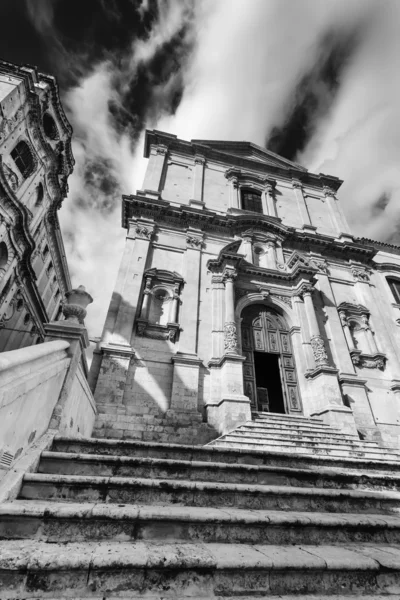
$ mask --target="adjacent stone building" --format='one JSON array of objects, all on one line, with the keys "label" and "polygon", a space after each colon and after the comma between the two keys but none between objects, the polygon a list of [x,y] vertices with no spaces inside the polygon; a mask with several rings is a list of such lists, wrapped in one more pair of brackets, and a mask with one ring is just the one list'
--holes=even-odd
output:
[{"label": "adjacent stone building", "polygon": [[37,343],[44,339],[44,323],[57,319],[61,314],[61,298],[71,286],[57,214],[59,208],[68,191],[67,180],[73,166],[71,147],[72,129],[67,120],[61,105],[57,85],[54,77],[40,73],[34,67],[13,65],[0,60],[0,351],[12,350]]},{"label": "adjacent stone building", "polygon": [[188,142],[158,131],[147,131],[144,154],[149,160],[142,191],[122,198],[122,225],[127,231],[125,249],[100,344],[92,365],[92,384],[100,414],[93,435],[196,443],[232,429],[258,411],[320,417],[343,431],[398,446],[400,429],[400,248],[351,235],[336,194],[342,182],[335,177],[311,173],[304,168],[252,143],[199,140]]}]

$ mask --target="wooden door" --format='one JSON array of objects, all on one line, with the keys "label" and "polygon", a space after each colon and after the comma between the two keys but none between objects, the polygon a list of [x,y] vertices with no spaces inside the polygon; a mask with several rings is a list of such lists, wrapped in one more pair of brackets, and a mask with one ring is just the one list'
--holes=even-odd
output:
[{"label": "wooden door", "polygon": [[278,355],[280,374],[285,411],[287,413],[302,413],[301,401],[298,389],[297,379],[290,334],[285,320],[278,313],[263,305],[253,305],[248,307],[243,311],[242,330],[242,349],[245,360],[243,369],[244,379],[244,394],[250,398],[252,410],[261,410],[260,403],[266,401],[257,397],[262,393],[265,397],[265,390],[257,394],[257,381],[254,362],[254,352],[263,352]]}]

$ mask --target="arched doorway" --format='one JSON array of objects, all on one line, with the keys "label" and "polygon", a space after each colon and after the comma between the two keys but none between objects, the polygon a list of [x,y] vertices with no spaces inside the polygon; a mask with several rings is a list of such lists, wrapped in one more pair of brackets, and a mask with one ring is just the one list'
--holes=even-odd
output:
[{"label": "arched doorway", "polygon": [[255,304],[245,308],[242,313],[242,350],[246,359],[243,367],[244,379],[244,394],[250,398],[252,410],[279,413],[302,413],[301,401],[298,389],[296,372],[290,335],[285,319],[274,310],[262,304]]}]

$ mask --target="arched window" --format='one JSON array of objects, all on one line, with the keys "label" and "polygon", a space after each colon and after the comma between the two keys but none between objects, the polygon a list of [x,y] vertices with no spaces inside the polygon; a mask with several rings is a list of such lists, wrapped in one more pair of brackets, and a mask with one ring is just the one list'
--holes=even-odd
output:
[{"label": "arched window", "polygon": [[0,243],[0,269],[5,270],[7,266],[8,262],[8,249],[6,244],[4,241]]},{"label": "arched window", "polygon": [[262,214],[263,212],[262,208],[261,193],[255,190],[247,189],[243,189],[241,192],[241,199],[242,209]]},{"label": "arched window", "polygon": [[11,152],[11,156],[22,175],[26,178],[30,176],[34,170],[35,164],[33,155],[27,143],[22,140],[15,147]]},{"label": "arched window", "polygon": [[389,278],[387,278],[387,281],[391,290],[393,296],[397,304],[400,304],[400,280]]},{"label": "arched window", "polygon": [[44,191],[43,184],[40,182],[37,187],[36,192],[36,200],[35,205],[39,205],[42,203],[44,195]]},{"label": "arched window", "polygon": [[49,113],[45,113],[43,117],[43,126],[45,134],[49,139],[54,140],[58,138],[58,132],[56,124],[53,118]]}]

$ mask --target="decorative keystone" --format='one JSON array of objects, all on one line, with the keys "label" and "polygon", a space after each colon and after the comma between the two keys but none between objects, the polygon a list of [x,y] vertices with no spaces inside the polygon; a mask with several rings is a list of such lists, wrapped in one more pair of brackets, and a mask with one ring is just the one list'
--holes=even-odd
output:
[{"label": "decorative keystone", "polygon": [[87,313],[86,308],[89,304],[93,302],[93,299],[90,294],[86,292],[85,287],[81,285],[77,288],[69,291],[64,295],[66,300],[62,308],[65,319],[71,323],[77,323],[82,324]]}]

